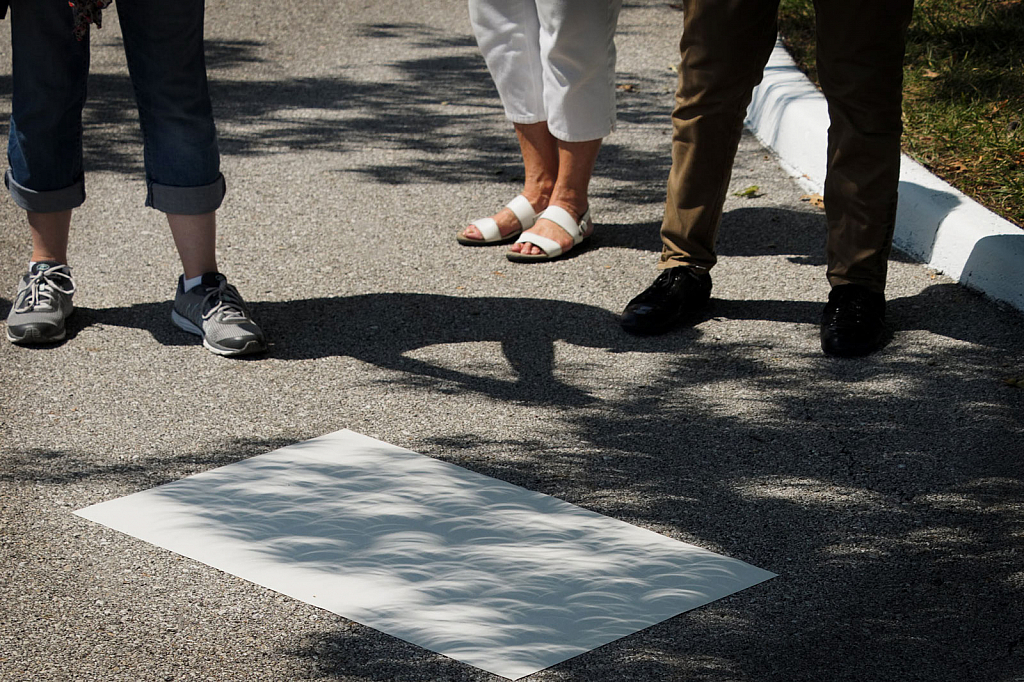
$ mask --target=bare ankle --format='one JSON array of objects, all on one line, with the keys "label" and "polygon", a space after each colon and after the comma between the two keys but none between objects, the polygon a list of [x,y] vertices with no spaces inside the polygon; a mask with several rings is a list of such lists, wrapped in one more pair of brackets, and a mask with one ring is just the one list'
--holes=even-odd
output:
[{"label": "bare ankle", "polygon": [[548,206],[550,202],[553,190],[553,186],[541,186],[525,187],[522,194],[531,204],[535,211],[539,212]]},{"label": "bare ankle", "polygon": [[549,205],[558,206],[568,211],[579,221],[589,208],[588,196],[584,193],[571,192],[563,190],[552,194]]}]

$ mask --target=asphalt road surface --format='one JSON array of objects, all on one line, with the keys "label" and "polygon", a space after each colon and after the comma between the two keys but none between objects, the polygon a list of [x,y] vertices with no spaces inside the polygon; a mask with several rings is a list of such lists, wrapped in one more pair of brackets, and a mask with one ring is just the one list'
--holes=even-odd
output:
[{"label": "asphalt road surface", "polygon": [[[169,321],[178,264],[163,217],[144,207],[140,137],[113,8],[93,38],[93,71],[87,115],[87,202],[75,215],[70,256],[79,287],[68,341],[46,349],[0,347],[0,680],[481,681],[499,678],[73,516],[72,511],[345,427],[754,564],[781,576],[528,677],[538,681],[1024,680],[1024,478],[1024,389],[1007,382],[1024,376],[1024,318],[894,253],[888,291],[892,340],[879,354],[860,360],[829,359],[819,353],[817,320],[828,289],[824,276],[824,216],[751,136],[742,139],[721,228],[713,310],[699,324],[657,338],[637,339],[620,332],[615,316],[655,276],[681,15],[669,3],[626,2],[618,36],[619,124],[600,155],[590,198],[598,229],[590,246],[555,264],[508,264],[501,247],[459,248],[453,234],[470,219],[493,212],[516,193],[522,178],[513,136],[472,38],[463,0],[379,4],[363,0],[209,1],[207,31],[210,74],[229,192],[220,216],[220,265],[250,301],[273,344],[265,358],[235,361],[213,356]],[[0,205],[0,314],[5,315],[29,253],[23,214],[7,199]],[[0,41],[0,107],[10,107],[9,36]]]}]

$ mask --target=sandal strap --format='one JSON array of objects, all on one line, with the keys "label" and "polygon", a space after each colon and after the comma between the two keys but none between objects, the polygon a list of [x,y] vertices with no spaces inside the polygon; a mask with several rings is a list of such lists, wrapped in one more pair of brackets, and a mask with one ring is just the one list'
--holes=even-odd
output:
[{"label": "sandal strap", "polygon": [[586,221],[589,217],[589,209],[584,215],[581,221],[578,223],[568,211],[558,206],[548,206],[538,217],[538,219],[547,219],[557,224],[568,234],[572,237],[574,245],[578,244],[583,241]]},{"label": "sandal strap", "polygon": [[528,229],[534,225],[537,219],[537,214],[534,210],[532,205],[526,197],[520,194],[507,203],[506,207],[510,209],[516,217],[524,231]]},{"label": "sandal strap", "polygon": [[558,242],[549,238],[534,233],[524,232],[519,238],[516,243],[528,243],[533,244],[540,248],[550,258],[555,258],[562,254],[562,247]]},{"label": "sandal strap", "polygon": [[476,219],[469,224],[476,226],[480,232],[484,242],[497,241],[502,238],[499,227],[494,219],[490,217]]},{"label": "sandal strap", "polygon": [[[538,217],[528,199],[520,194],[506,204],[516,217],[524,231],[534,225]],[[494,242],[504,239],[496,222],[492,217],[474,219],[470,224],[476,226],[482,235],[481,243]]]},{"label": "sandal strap", "polygon": [[[537,216],[537,220],[544,219],[550,220],[558,225],[568,234],[572,237],[574,246],[580,244],[585,238],[585,231],[590,219],[590,213],[589,208],[578,223],[568,211],[558,206],[549,206]],[[563,250],[560,244],[556,241],[540,235],[524,231],[516,243],[529,243],[535,245],[545,252],[548,257],[553,259],[561,255]]]}]

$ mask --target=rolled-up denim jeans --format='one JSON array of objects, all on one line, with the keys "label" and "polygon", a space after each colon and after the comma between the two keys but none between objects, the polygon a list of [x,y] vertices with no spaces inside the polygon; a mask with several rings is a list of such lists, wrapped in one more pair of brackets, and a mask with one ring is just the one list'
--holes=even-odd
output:
[{"label": "rolled-up denim jeans", "polygon": [[[203,40],[204,0],[118,0],[117,6],[129,71],[136,97],[144,144],[144,162],[147,185],[146,205],[167,213],[197,215],[218,209],[225,192],[207,83]],[[12,29],[13,89],[8,156],[10,167],[4,179],[16,204],[32,212],[57,212],[75,208],[85,201],[82,136],[82,118],[89,64],[89,40],[77,41],[72,32],[72,12],[66,0],[9,0]]]}]

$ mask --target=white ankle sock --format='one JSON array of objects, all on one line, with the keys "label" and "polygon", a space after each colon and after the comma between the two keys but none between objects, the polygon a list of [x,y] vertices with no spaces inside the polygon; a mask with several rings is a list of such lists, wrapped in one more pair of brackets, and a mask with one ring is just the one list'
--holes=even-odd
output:
[{"label": "white ankle sock", "polygon": [[196,286],[201,283],[202,275],[191,278],[185,278],[183,281],[183,288],[185,292],[187,292]]}]

